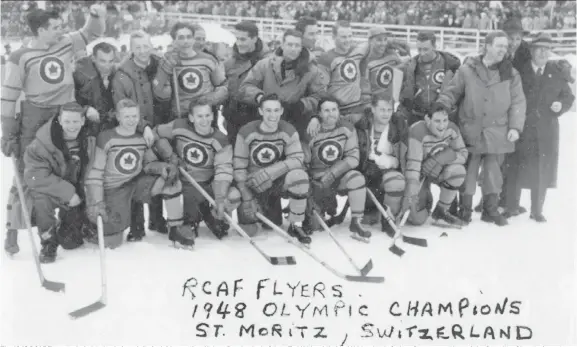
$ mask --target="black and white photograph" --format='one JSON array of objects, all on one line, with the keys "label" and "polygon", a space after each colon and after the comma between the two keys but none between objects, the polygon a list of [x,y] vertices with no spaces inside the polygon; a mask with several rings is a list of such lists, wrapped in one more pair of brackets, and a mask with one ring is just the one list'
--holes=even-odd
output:
[{"label": "black and white photograph", "polygon": [[291,346],[476,345],[577,345],[577,110],[575,105],[577,56],[576,0],[542,1],[391,1],[369,0],[311,1],[216,0],[204,1],[1,1],[1,104],[0,213],[0,346],[102,345]]}]

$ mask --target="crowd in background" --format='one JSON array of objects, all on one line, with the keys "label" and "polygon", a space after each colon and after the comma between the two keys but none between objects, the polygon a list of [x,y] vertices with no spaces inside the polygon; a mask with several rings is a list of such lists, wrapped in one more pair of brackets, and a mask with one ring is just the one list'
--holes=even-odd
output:
[{"label": "crowd in background", "polygon": [[[116,36],[135,29],[143,29],[152,34],[164,33],[173,24],[171,20],[158,16],[157,13],[190,13],[210,15],[273,18],[289,20],[298,19],[303,16],[311,16],[319,20],[328,21],[342,20],[390,25],[433,26],[466,28],[484,30],[501,29],[504,21],[511,16],[521,17],[524,30],[533,31],[549,29],[574,29],[576,25],[576,1],[348,1],[114,1],[106,2],[109,12],[106,36]],[[26,12],[38,4],[34,1],[2,1],[2,37],[18,37],[29,36],[25,22]],[[61,11],[66,24],[72,29],[80,29],[85,22],[89,6],[96,1],[46,1],[48,7],[54,7]]]}]

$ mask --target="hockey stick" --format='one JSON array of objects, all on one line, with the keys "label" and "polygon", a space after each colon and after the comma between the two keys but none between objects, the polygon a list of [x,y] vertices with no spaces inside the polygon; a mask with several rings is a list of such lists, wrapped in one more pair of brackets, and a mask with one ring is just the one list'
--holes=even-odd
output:
[{"label": "hockey stick", "polygon": [[328,219],[326,223],[328,227],[331,227],[338,224],[339,225],[343,222],[346,215],[350,206],[348,198],[342,210],[339,214],[335,216],[330,216],[332,217]]},{"label": "hockey stick", "polygon": [[180,98],[179,100],[178,89],[178,83],[176,73],[176,69],[174,68],[172,72],[173,90],[178,115],[177,115],[176,119],[181,117]]},{"label": "hockey stick", "polygon": [[338,247],[343,253],[356,270],[363,276],[365,276],[372,270],[373,266],[372,260],[371,258],[363,268],[359,268],[353,260],[352,258],[338,241],[335,237],[330,228],[316,211],[313,212],[316,218],[317,218],[324,229],[329,235],[337,245]]},{"label": "hockey stick", "polygon": [[[242,237],[249,241],[252,246],[264,257],[265,257],[270,264],[275,265],[295,265],[296,261],[293,256],[273,257],[267,255],[254,241],[226,212],[224,215],[226,219],[237,231]],[[181,167],[179,169],[182,175],[200,192],[211,205],[215,206],[214,200],[194,179],[189,173]]]},{"label": "hockey stick", "polygon": [[99,300],[87,306],[81,308],[70,313],[69,314],[72,319],[75,319],[83,317],[105,307],[107,303],[107,284],[106,277],[105,254],[104,238],[103,229],[103,224],[102,217],[98,215],[97,222],[97,226],[99,245],[100,261],[101,283],[101,296]]},{"label": "hockey stick", "polygon": [[27,207],[21,180],[18,169],[18,162],[16,158],[12,157],[14,168],[14,174],[16,186],[21,205],[23,215],[30,239],[33,257],[35,262],[36,268],[41,284],[45,289],[56,292],[65,292],[65,283],[57,282],[50,281],[45,278],[41,267],[37,248],[35,242],[31,223],[30,212]]},{"label": "hockey stick", "polygon": [[[395,242],[400,234],[399,230],[395,229],[396,233],[396,235],[390,235],[388,232],[387,235],[393,238],[391,245],[389,248],[389,251],[398,256],[401,257],[405,252],[402,248],[398,247]],[[370,189],[367,189],[367,194],[373,202],[377,208],[386,220],[389,222],[388,215]]]},{"label": "hockey stick", "polygon": [[385,204],[385,207],[379,203],[377,199],[372,192],[369,192],[369,196],[373,201],[385,219],[389,224],[395,231],[395,235],[393,237],[393,243],[390,249],[392,252],[400,256],[400,255],[395,252],[394,248],[397,247],[394,243],[400,236],[404,242],[417,246],[424,247],[429,247],[426,239],[419,238],[413,237],[405,236],[400,229],[395,223],[389,208]]},{"label": "hockey stick", "polygon": [[298,242],[297,242],[283,230],[271,221],[264,216],[259,212],[256,213],[257,218],[270,227],[284,238],[290,243],[304,252],[324,267],[335,275],[339,277],[348,281],[358,282],[379,283],[384,282],[384,277],[376,277],[358,276],[346,275],[339,272],[320,259],[306,247]]}]

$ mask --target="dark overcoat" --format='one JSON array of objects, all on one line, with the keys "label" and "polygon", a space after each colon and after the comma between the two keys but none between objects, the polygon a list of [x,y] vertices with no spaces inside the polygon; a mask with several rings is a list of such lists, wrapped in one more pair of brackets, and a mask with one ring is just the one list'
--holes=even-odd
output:
[{"label": "dark overcoat", "polygon": [[[521,188],[529,189],[534,188],[538,185],[542,188],[555,188],[557,179],[559,147],[559,117],[569,110],[573,103],[575,98],[568,83],[568,77],[556,61],[550,61],[546,65],[541,76],[537,76],[533,69],[531,64],[526,64],[523,73],[524,77],[523,81],[527,104],[527,115],[524,128],[516,147],[519,157],[519,184]],[[552,112],[551,105],[557,101],[561,102],[562,106],[560,112]]]}]

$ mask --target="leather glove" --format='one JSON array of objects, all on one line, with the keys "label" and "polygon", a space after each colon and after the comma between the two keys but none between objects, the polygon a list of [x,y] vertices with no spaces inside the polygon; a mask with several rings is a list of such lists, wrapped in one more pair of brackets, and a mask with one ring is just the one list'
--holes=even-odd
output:
[{"label": "leather glove", "polygon": [[170,156],[169,163],[172,165],[176,166],[177,168],[182,167],[182,168],[186,168],[185,162],[179,156],[174,153]]},{"label": "leather glove", "polygon": [[405,213],[410,210],[411,211],[415,209],[415,205],[417,200],[417,196],[403,196],[401,203],[401,208],[397,216],[396,217],[396,224],[398,225],[400,222]]},{"label": "leather glove", "polygon": [[243,201],[240,205],[238,209],[238,219],[240,224],[252,224],[256,223],[258,219],[257,220],[256,213],[260,210],[256,200],[252,199],[251,200]]},{"label": "leather glove", "polygon": [[329,171],[319,180],[321,181],[319,181],[323,188],[328,189],[330,189],[336,179],[335,175],[331,172]]},{"label": "leather glove", "polygon": [[247,186],[252,189],[259,193],[264,192],[272,187],[272,180],[266,169],[261,169],[249,175],[247,182]]},{"label": "leather glove", "polygon": [[172,185],[178,180],[179,176],[179,171],[178,166],[172,164],[168,164],[165,168],[166,173],[165,180],[167,185]]},{"label": "leather glove", "polygon": [[444,166],[453,162],[456,158],[456,152],[449,147],[444,148],[429,154],[429,155],[425,160],[422,165],[422,170],[424,174],[436,180],[438,180]]},{"label": "leather glove", "polygon": [[108,216],[106,207],[105,203],[101,201],[102,202],[94,203],[96,204],[87,205],[87,216],[89,220],[93,223],[97,224],[97,218],[100,214],[104,223],[108,221]]},{"label": "leather glove", "polygon": [[2,136],[1,141],[1,148],[2,152],[6,157],[10,157],[15,156],[13,157],[19,158],[20,156],[20,142],[18,138],[13,138]]}]

